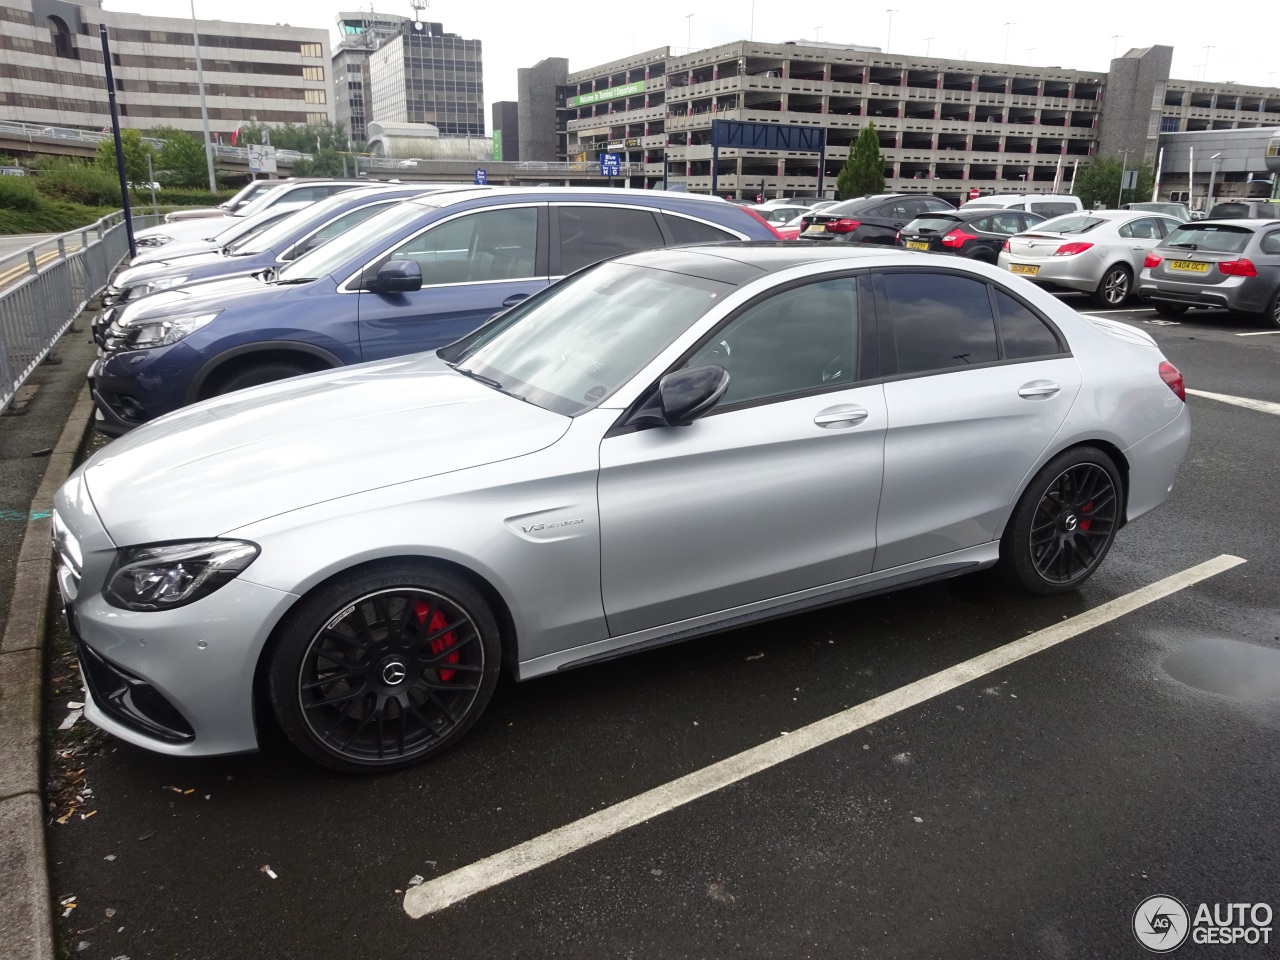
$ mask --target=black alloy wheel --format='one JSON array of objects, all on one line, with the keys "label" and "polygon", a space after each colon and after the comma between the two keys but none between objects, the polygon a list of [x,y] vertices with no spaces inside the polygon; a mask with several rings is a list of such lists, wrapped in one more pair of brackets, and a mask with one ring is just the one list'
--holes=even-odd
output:
[{"label": "black alloy wheel", "polygon": [[1129,297],[1132,286],[1132,275],[1127,267],[1118,264],[1109,267],[1103,276],[1094,295],[1094,299],[1101,307],[1121,307]]},{"label": "black alloy wheel", "polygon": [[268,676],[273,704],[284,733],[303,753],[323,764],[347,772],[374,772],[409,766],[441,752],[463,736],[484,710],[496,684],[501,658],[496,622],[480,594],[467,581],[425,564],[409,561],[341,576],[304,600],[283,630]]},{"label": "black alloy wheel", "polygon": [[1053,459],[1033,480],[1016,507],[1002,540],[1000,566],[1008,578],[1032,592],[1045,595],[1068,591],[1080,585],[1098,568],[1113,542],[1122,517],[1122,488],[1119,472],[1109,456],[1097,448],[1085,447],[1068,450]]}]

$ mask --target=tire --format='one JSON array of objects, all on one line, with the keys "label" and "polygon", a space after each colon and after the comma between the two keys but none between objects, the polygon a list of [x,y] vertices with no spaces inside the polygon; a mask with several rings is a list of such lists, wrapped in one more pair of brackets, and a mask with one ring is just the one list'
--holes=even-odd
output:
[{"label": "tire", "polygon": [[269,657],[267,676],[271,702],[282,732],[298,750],[316,762],[344,773],[373,773],[405,768],[436,756],[459,742],[480,716],[491,698],[501,669],[501,642],[496,619],[479,591],[465,579],[424,561],[402,560],[353,569],[312,591],[288,614]]},{"label": "tire", "polygon": [[1107,269],[1093,294],[1094,302],[1102,307],[1121,307],[1129,298],[1132,291],[1133,277],[1129,268],[1122,264],[1115,264]]},{"label": "tire", "polygon": [[1074,590],[1097,570],[1110,548],[1122,518],[1122,480],[1114,461],[1100,449],[1086,446],[1067,450],[1052,459],[1032,480],[1013,511],[1001,541],[998,568],[1005,579],[1035,594],[1048,595]]},{"label": "tire", "polygon": [[219,380],[209,396],[218,396],[242,389],[305,374],[312,370],[298,362],[283,360],[261,360],[238,368]]},{"label": "tire", "polygon": [[1187,305],[1169,303],[1167,302],[1157,301],[1153,304],[1158,315],[1165,317],[1179,317],[1186,313],[1189,308]]},{"label": "tire", "polygon": [[1262,315],[1264,322],[1271,327],[1280,328],[1280,289],[1278,289],[1267,308]]}]

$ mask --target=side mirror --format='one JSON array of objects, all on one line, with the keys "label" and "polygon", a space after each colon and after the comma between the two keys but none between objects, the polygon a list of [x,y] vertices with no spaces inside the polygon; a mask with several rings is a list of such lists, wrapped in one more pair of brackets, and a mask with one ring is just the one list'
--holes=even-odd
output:
[{"label": "side mirror", "polygon": [[697,367],[678,370],[665,375],[659,382],[656,393],[648,399],[630,420],[630,425],[640,428],[655,426],[687,426],[711,410],[725,394],[731,377],[724,368],[717,365],[703,365]]},{"label": "side mirror", "polygon": [[405,259],[393,259],[383,264],[373,278],[367,280],[365,284],[366,288],[376,293],[402,293],[420,290],[423,284],[421,268],[417,261]]}]

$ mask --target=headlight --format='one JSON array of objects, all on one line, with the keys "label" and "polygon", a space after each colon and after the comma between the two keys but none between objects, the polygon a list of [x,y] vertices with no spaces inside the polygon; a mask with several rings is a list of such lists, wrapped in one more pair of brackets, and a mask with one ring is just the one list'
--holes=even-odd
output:
[{"label": "headlight", "polygon": [[250,565],[260,552],[255,543],[231,540],[211,540],[120,549],[107,579],[104,597],[113,606],[136,611],[153,611],[173,608],[194,602],[218,590]]},{"label": "headlight", "polygon": [[110,335],[125,338],[124,349],[143,349],[167,345],[177,342],[210,323],[219,315],[221,311],[190,317],[163,318],[122,323],[117,321],[112,324]]},{"label": "headlight", "polygon": [[135,289],[138,296],[175,286],[185,282],[189,278],[185,275],[174,277],[163,277],[148,281],[138,285]]},{"label": "headlight", "polygon": [[146,237],[136,239],[136,245],[142,247],[155,247],[164,245],[172,241],[171,237],[163,235],[153,235]]}]

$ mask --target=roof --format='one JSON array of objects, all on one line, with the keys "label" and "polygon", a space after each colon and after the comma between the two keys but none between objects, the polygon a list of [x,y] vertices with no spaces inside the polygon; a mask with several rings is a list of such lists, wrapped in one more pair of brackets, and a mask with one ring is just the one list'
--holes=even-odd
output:
[{"label": "roof", "polygon": [[850,266],[860,266],[870,261],[897,260],[916,264],[920,262],[916,255],[897,248],[866,246],[842,243],[791,241],[747,241],[718,244],[703,244],[661,248],[633,253],[619,257],[614,261],[697,276],[738,285],[767,274],[815,262],[847,260]]}]

